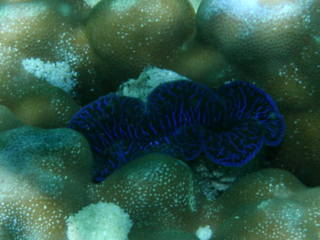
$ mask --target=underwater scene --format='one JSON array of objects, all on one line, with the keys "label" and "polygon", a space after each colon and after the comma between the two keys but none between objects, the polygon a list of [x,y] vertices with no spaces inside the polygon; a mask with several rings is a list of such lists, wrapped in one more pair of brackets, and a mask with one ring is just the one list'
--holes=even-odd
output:
[{"label": "underwater scene", "polygon": [[320,240],[320,0],[0,0],[0,240]]}]

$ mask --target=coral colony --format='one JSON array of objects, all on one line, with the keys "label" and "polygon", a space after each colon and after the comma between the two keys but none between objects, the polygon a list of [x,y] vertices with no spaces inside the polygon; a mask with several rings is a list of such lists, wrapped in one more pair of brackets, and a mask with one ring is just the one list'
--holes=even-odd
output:
[{"label": "coral colony", "polygon": [[6,0],[0,1],[0,240],[272,240],[320,240],[320,234],[320,110],[319,106],[320,50],[320,0]]},{"label": "coral colony", "polygon": [[201,84],[185,80],[180,80],[162,84],[153,90],[149,95],[145,104],[139,98],[120,96],[109,94],[100,98],[84,107],[74,115],[69,123],[69,127],[79,131],[87,137],[95,154],[98,167],[95,181],[99,182],[116,169],[142,153],[157,152],[167,153],[186,161],[193,160],[203,154],[215,163],[226,166],[242,166],[252,159],[260,150],[263,145],[275,146],[280,143],[284,135],[284,120],[275,103],[268,94],[251,84],[244,82],[234,82],[226,84],[217,89],[211,89]]}]

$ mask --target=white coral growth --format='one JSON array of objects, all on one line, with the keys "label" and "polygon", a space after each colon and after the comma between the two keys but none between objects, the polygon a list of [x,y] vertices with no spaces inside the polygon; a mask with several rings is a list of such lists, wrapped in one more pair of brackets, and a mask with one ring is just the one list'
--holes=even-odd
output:
[{"label": "white coral growth", "polygon": [[77,78],[78,73],[72,70],[71,66],[66,62],[62,61],[58,62],[45,62],[38,58],[28,58],[22,60],[22,65],[27,72],[31,74],[40,79],[44,80],[48,82],[52,85],[61,89],[68,93],[72,92],[77,83],[76,76]]},{"label": "white coral growth", "polygon": [[213,232],[209,225],[206,226],[197,228],[196,235],[197,236],[199,240],[210,240],[213,236]]},{"label": "white coral growth", "polygon": [[91,204],[85,207],[77,213],[67,219],[68,230],[67,231],[68,240],[128,240],[128,234],[132,226],[132,223],[127,213],[117,205],[112,203],[100,202],[96,204]]}]

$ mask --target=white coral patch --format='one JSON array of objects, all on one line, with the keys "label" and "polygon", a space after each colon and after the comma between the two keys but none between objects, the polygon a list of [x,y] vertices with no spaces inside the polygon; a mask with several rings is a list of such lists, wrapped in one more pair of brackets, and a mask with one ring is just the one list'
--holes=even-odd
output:
[{"label": "white coral patch", "polygon": [[77,78],[78,73],[72,70],[70,66],[67,62],[62,61],[58,62],[45,62],[38,58],[30,58],[22,60],[22,65],[26,71],[38,78],[44,80],[48,82],[52,85],[61,89],[68,93],[72,92],[77,83],[76,76]]},{"label": "white coral patch", "polygon": [[118,11],[120,12],[129,10],[129,9],[135,5],[138,1],[136,0],[114,0],[110,2],[112,3],[111,4],[110,8],[114,11]]},{"label": "white coral patch", "polygon": [[314,1],[315,0],[297,0],[293,2],[289,1],[275,4],[271,7],[262,5],[260,0],[223,0],[219,1],[206,1],[207,7],[204,13],[208,18],[215,14],[227,13],[238,17],[242,19],[242,21],[246,22],[250,25],[254,23],[268,22],[281,19],[299,15],[304,11],[310,8]]},{"label": "white coral patch", "polygon": [[213,236],[213,232],[209,225],[203,227],[199,227],[197,231],[196,232],[196,236],[197,236],[199,240],[208,240],[212,238]]},{"label": "white coral patch", "polygon": [[88,6],[92,8],[102,0],[85,0],[85,2]]},{"label": "white coral patch", "polygon": [[77,213],[67,219],[67,232],[68,240],[128,240],[128,234],[132,226],[132,223],[127,213],[117,205],[112,203],[100,202],[96,204],[91,204],[85,207]]},{"label": "white coral patch", "polygon": [[152,90],[161,84],[167,82],[175,81],[180,80],[189,80],[188,78],[170,70],[157,68],[158,67],[148,67],[143,70],[143,72],[139,75],[138,79],[130,79],[126,82],[120,85],[119,89],[116,93],[121,96],[126,96],[139,98],[146,103],[147,97]]}]

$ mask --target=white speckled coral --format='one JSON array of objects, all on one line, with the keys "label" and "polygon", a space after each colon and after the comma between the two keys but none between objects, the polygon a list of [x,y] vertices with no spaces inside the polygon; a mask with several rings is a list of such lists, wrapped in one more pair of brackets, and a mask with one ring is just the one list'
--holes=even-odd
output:
[{"label": "white speckled coral", "polygon": [[114,78],[123,81],[130,77],[135,77],[145,67],[149,65],[164,66],[181,46],[190,38],[195,31],[194,10],[188,0],[105,0],[101,0],[94,8],[87,21],[86,28],[89,40],[99,56],[114,67],[113,69],[116,73]]},{"label": "white speckled coral", "polygon": [[[74,62],[74,56],[62,46],[70,46],[70,42],[66,41],[66,36],[62,33],[68,29],[64,23],[64,19],[54,11],[44,2],[33,2],[21,3],[2,4],[0,7],[0,103],[5,105],[16,114],[19,119],[26,124],[44,127],[56,127],[64,124],[78,108],[78,107],[68,94],[63,93],[62,90],[54,86],[48,82],[45,76],[38,78],[28,73],[22,65],[23,59],[29,59],[33,57],[55,61],[60,58],[65,57],[66,61],[70,61],[70,67]],[[47,25],[54,25],[49,29]],[[52,56],[52,52],[57,53]]]},{"label": "white speckled coral", "polygon": [[[20,120],[25,124],[42,127],[60,127],[64,125],[79,108],[78,104],[66,93],[62,90],[54,87],[49,84],[20,71],[19,70],[10,73],[9,77],[6,76],[2,78],[1,69],[0,72],[0,103],[8,107],[16,116]],[[9,72],[4,72],[5,74]]]},{"label": "white speckled coral", "polygon": [[[199,239],[224,240],[271,240],[303,240],[318,239],[320,228],[320,188],[306,188],[301,182],[288,172],[275,169],[267,169],[243,177],[218,198],[213,201],[203,199],[189,167],[179,160],[163,154],[149,154],[130,162],[110,176],[101,185],[90,184],[92,158],[86,140],[77,133],[68,129],[44,130],[26,127],[0,132],[0,200],[0,238],[8,240],[66,240],[66,220],[69,215],[69,223],[73,226],[78,221],[87,220],[81,216],[73,215],[85,206],[101,201],[113,202],[126,211],[133,223],[129,236],[129,240],[139,240],[147,236],[153,240],[164,240],[168,238],[195,240],[197,235]],[[87,236],[96,236],[87,231],[81,223],[76,231],[86,231]],[[90,214],[98,212],[89,210]],[[103,220],[109,221],[109,217]]]},{"label": "white speckled coral", "polygon": [[[244,80],[253,81],[275,98],[286,118],[287,137],[274,160],[270,159],[271,166],[286,167],[306,183],[319,185],[319,129],[320,121],[318,81],[320,74],[319,38],[320,0],[203,0],[198,12],[198,30],[195,25],[195,13],[200,0],[0,0],[0,105],[0,145],[0,240],[73,240],[106,239],[104,233],[113,240],[124,240],[132,225],[129,240],[313,240],[320,239],[320,188],[307,188],[296,178],[286,171],[271,169],[261,171],[239,178],[234,185],[226,189],[236,179],[223,176],[223,183],[207,177],[208,169],[193,172],[184,162],[164,154],[152,154],[139,157],[116,171],[99,185],[91,182],[93,161],[88,141],[78,133],[69,129],[54,129],[50,130],[21,126],[23,124],[51,128],[62,127],[80,107],[76,102],[86,103],[118,87],[120,82],[137,76],[144,67],[151,64],[177,71],[196,81],[201,81],[217,87],[221,82],[211,80],[228,66],[227,59],[240,68]],[[144,97],[157,83],[181,77],[170,71],[160,71],[156,68],[149,68],[137,81],[131,80],[121,86],[120,94]],[[219,197],[202,196],[198,176],[204,176],[209,190],[224,191]],[[215,168],[211,173],[220,174]],[[69,223],[69,239],[66,231]],[[203,39],[211,45],[204,45]]]},{"label": "white speckled coral", "polygon": [[46,130],[28,127],[24,127],[0,132],[0,238],[10,240],[24,240],[28,239],[37,240],[63,240],[66,236],[66,232],[65,217],[76,211],[88,203],[87,198],[83,195],[86,185],[90,182],[91,156],[86,140],[81,135],[74,131],[67,129]]},{"label": "white speckled coral", "polygon": [[89,197],[94,202],[101,201],[114,202],[126,211],[130,216],[134,223],[132,231],[137,232],[151,228],[159,230],[165,230],[170,229],[174,226],[175,229],[187,228],[188,223],[186,220],[196,212],[199,207],[199,189],[193,181],[193,175],[190,168],[184,162],[164,154],[148,154],[128,163],[109,177],[99,185],[92,185],[89,190]]},{"label": "white speckled coral", "polygon": [[72,92],[77,84],[76,76],[77,78],[78,73],[73,71],[70,66],[67,62],[44,62],[38,58],[28,58],[22,60],[22,65],[25,70],[35,76],[36,78],[45,80],[52,85],[61,89],[68,93],[72,93]]},{"label": "white speckled coral", "polygon": [[258,239],[263,240],[306,240],[319,238],[320,224],[320,188],[306,188],[301,182],[288,172],[275,169],[267,169],[252,174],[245,177],[225,192],[217,201],[205,206],[203,210],[205,218],[200,221],[207,219],[216,231],[216,235],[215,240],[254,240]]},{"label": "white speckled coral", "polygon": [[[64,15],[59,9],[58,1],[28,1],[19,3],[1,3],[0,8],[0,82],[2,86],[15,77],[24,82],[24,78],[30,79],[32,77],[48,83],[52,86],[61,89],[71,95],[79,98],[79,92],[94,95],[97,90],[101,96],[101,88],[106,85],[98,81],[98,70],[100,62],[99,58],[94,54],[86,36],[81,26],[73,24],[70,15]],[[8,100],[3,97],[0,102],[4,102]],[[18,91],[13,87],[9,91]],[[107,69],[105,63],[103,68]]]},{"label": "white speckled coral", "polygon": [[67,221],[68,231],[67,229],[68,240],[128,240],[128,234],[132,226],[132,222],[126,212],[114,203],[99,202],[99,203],[89,205],[80,210],[79,212],[72,216],[68,217]]},{"label": "white speckled coral", "polygon": [[208,42],[218,47],[231,60],[245,65],[246,62],[261,62],[272,59],[285,59],[289,60],[297,51],[300,51],[307,41],[311,39],[311,35],[313,32],[312,26],[314,13],[316,9],[315,5],[317,1],[313,0],[280,0],[276,1],[268,0],[223,0],[219,1],[211,0],[204,0],[200,6],[197,15],[197,19],[200,35]]},{"label": "white speckled coral", "polygon": [[253,83],[268,92],[277,103],[287,122],[286,135],[280,150],[273,152],[272,167],[280,167],[291,171],[305,183],[314,186],[320,185],[318,174],[320,168],[318,151],[320,140],[319,130],[313,127],[318,126],[320,93],[319,84],[320,69],[319,65],[320,59],[320,49],[316,39],[319,32],[319,25],[320,13],[319,8],[320,0],[238,0],[223,0],[219,1],[209,0],[203,0],[197,15],[198,26],[201,37],[221,51],[227,59],[233,62],[238,69],[225,80],[236,79],[242,79]]},{"label": "white speckled coral", "polygon": [[282,151],[278,153],[272,162],[273,166],[286,169],[290,171],[305,183],[311,186],[320,186],[320,180],[319,176],[320,168],[320,163],[319,159],[320,153],[320,149],[319,145],[320,141],[319,129],[320,121],[320,109],[315,106],[314,111],[309,104],[309,110],[305,112],[292,112],[287,114],[286,121],[288,131],[287,136],[282,147]]}]

